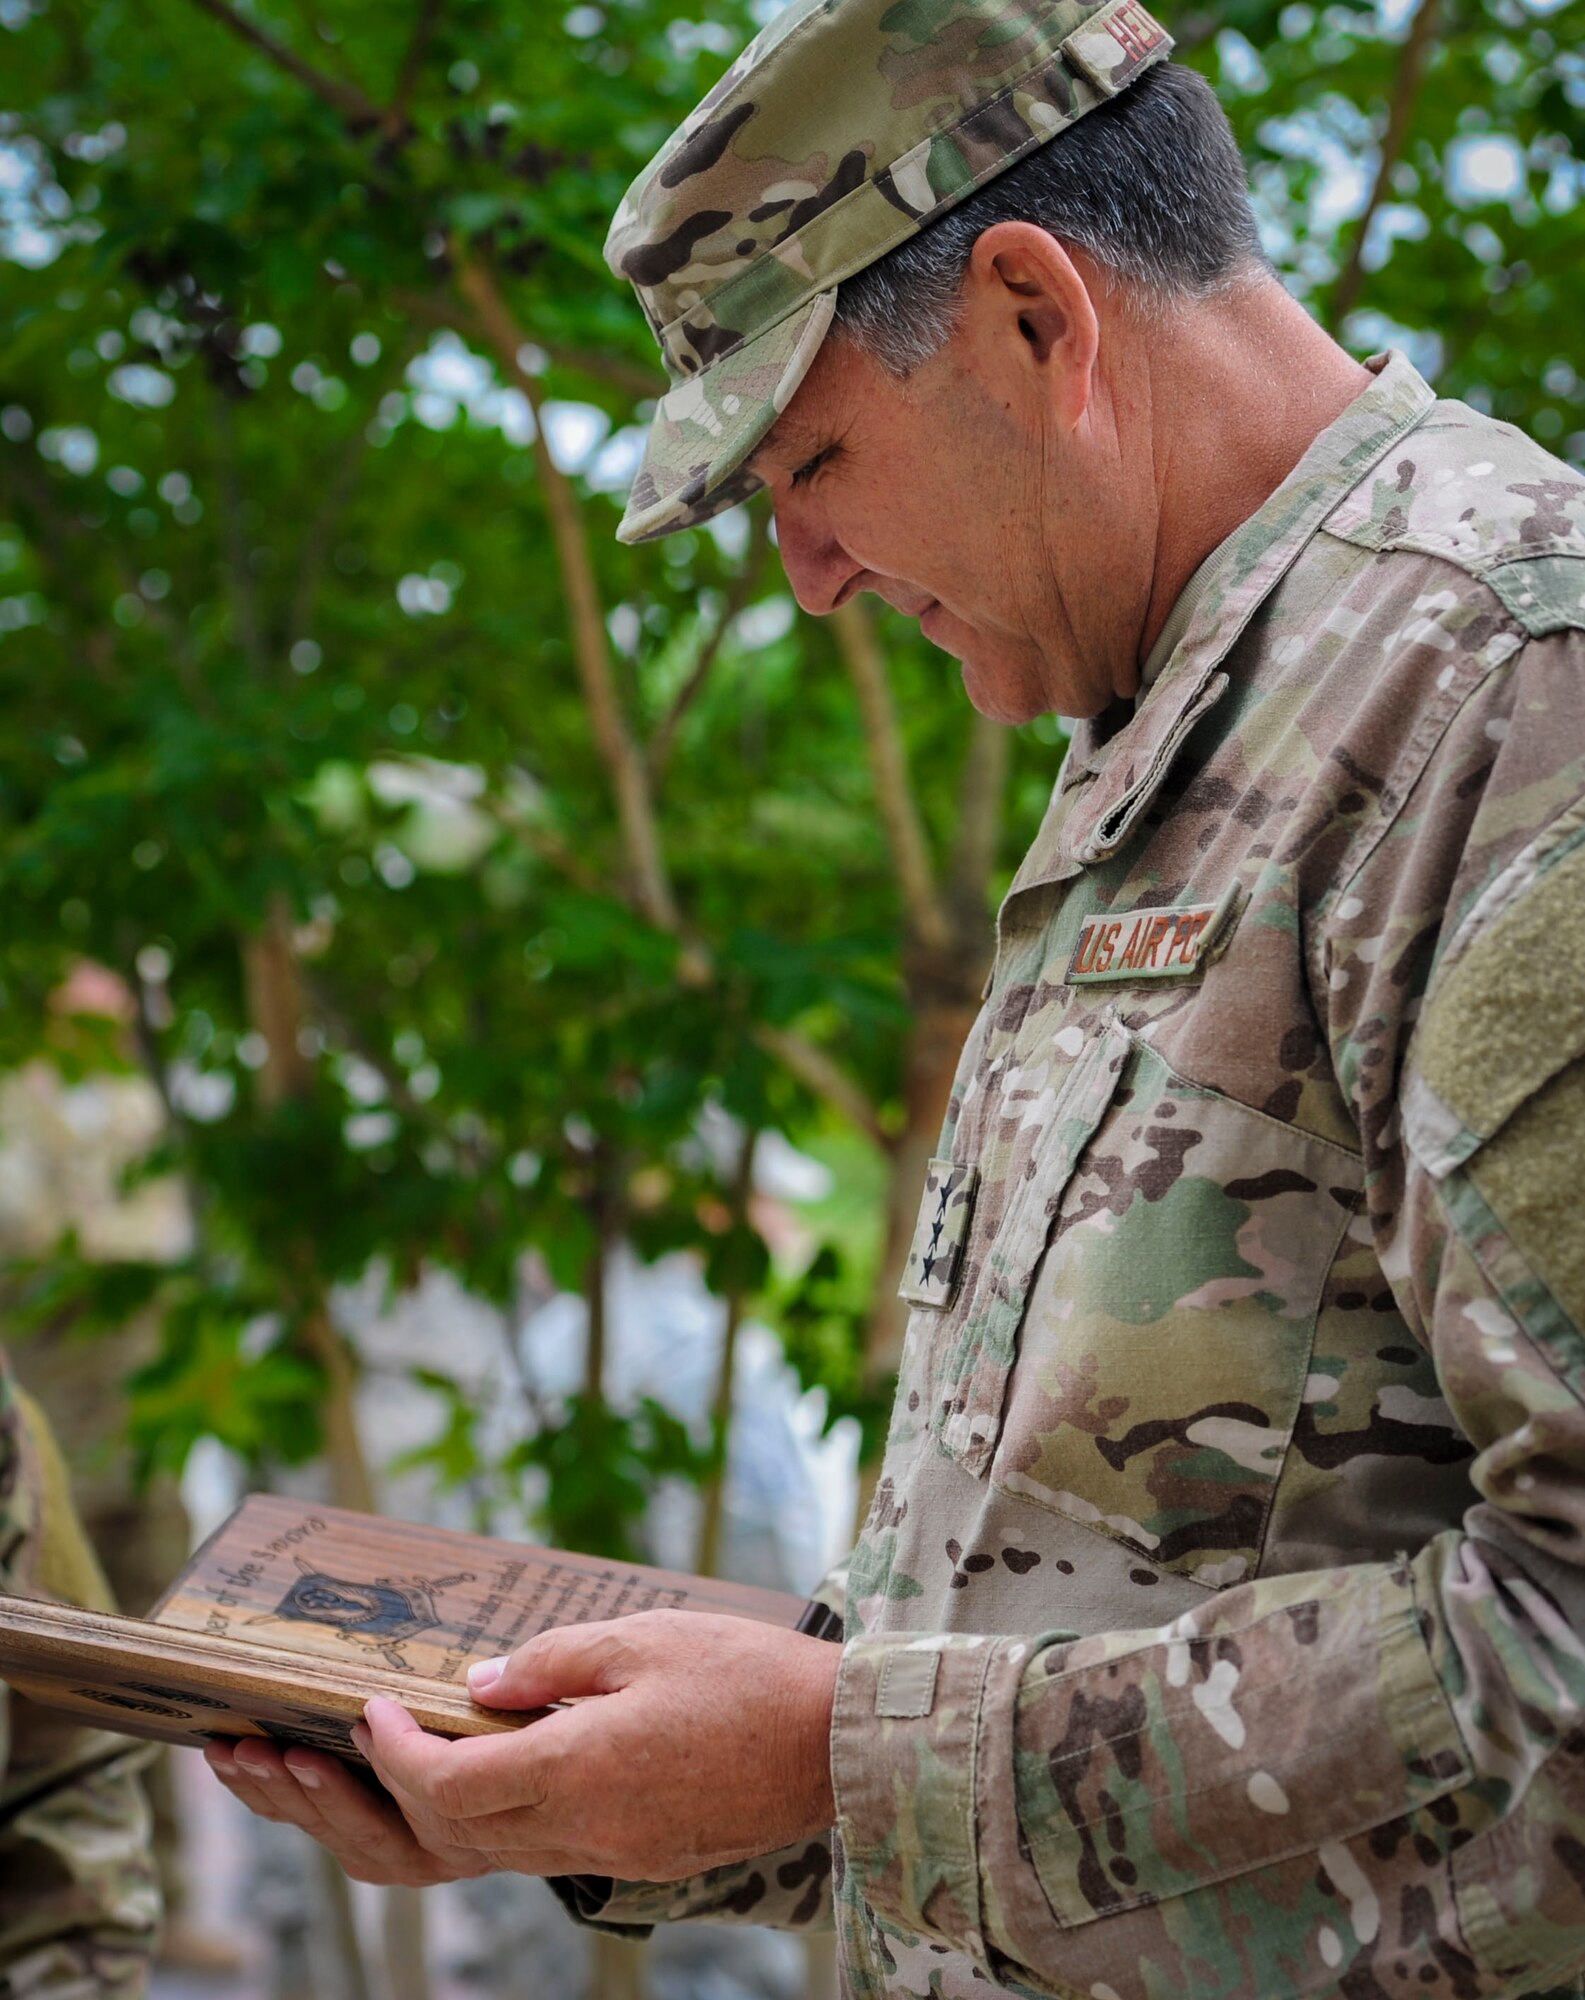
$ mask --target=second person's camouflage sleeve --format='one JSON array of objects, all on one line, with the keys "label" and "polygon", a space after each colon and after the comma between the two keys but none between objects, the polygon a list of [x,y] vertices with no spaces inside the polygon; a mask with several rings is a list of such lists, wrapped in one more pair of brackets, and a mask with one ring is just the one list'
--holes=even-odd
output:
[{"label": "second person's camouflage sleeve", "polygon": [[[141,2000],[159,1937],[161,1906],[150,1846],[150,1814],[137,1771],[153,1754],[150,1746],[83,1726],[35,1707],[0,1685],[0,1995],[19,2000]],[[20,1397],[0,1352],[0,1590],[106,1605],[109,1596],[78,1525],[48,1428]]]},{"label": "second person's camouflage sleeve", "polygon": [[1471,1445],[1478,1505],[1409,1558],[1265,1578],[1219,1591],[1163,1627],[1086,1636],[877,1635],[847,1646],[833,1737],[841,1839],[860,1895],[879,1917],[965,1954],[1012,1992],[1086,1996],[1343,1994],[1361,2000],[1413,1994],[1461,2000],[1569,1986],[1585,1957],[1585,1238],[1579,1221],[1585,1123],[1585,774],[1576,715],[1585,673],[1585,638],[1559,630],[1474,687],[1387,833],[1317,912],[1312,998],[1361,1132],[1373,1240],[1401,1312],[1434,1357],[1442,1393]]}]

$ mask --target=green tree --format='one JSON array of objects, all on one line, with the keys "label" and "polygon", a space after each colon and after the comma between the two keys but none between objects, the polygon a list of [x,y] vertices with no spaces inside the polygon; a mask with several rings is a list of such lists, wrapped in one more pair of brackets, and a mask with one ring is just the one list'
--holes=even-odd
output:
[{"label": "green tree", "polygon": [[[366,1497],[326,1288],[384,1256],[399,1285],[436,1260],[503,1300],[525,1244],[591,1299],[590,1404],[599,1405],[603,1275],[612,1242],[709,1247],[704,1186],[678,1153],[706,1099],[758,1127],[842,1121],[878,1150],[883,1191],[869,1241],[848,1231],[791,1304],[797,1354],[874,1433],[901,1332],[891,1286],[987,947],[986,901],[1035,821],[1058,741],[1044,725],[1017,744],[938,695],[950,672],[898,622],[851,609],[822,630],[790,616],[762,517],[627,552],[611,543],[623,468],[657,381],[647,332],[597,250],[620,189],[754,24],[742,5],[577,7],[563,18],[491,6],[343,7],[295,25],[218,0],[167,0],[141,11],[21,1],[10,11],[10,251],[4,371],[7,739],[0,781],[8,1057],[64,1040],[47,1000],[78,955],[119,968],[141,1003],[131,1051],[160,1085],[204,1228],[192,1269],[163,1275],[169,1352],[138,1402],[148,1452],[171,1459],[206,1428],[249,1451],[309,1449],[322,1426],[347,1497]],[[1216,79],[1245,145],[1270,242],[1289,282],[1358,345],[1406,339],[1448,386],[1579,452],[1580,384],[1554,330],[1571,324],[1584,93],[1577,4],[1426,0],[1417,8],[1244,4],[1178,19],[1179,49]],[[610,1450],[675,1465],[675,1445],[616,1424]],[[643,1480],[626,1503],[582,1531],[620,1544]]]},{"label": "green tree", "polygon": [[[15,232],[5,383],[12,730],[5,765],[4,881],[19,918],[5,949],[11,1058],[60,1033],[47,999],[77,954],[117,967],[140,999],[135,1048],[171,1108],[171,1155],[192,1182],[204,1232],[192,1269],[163,1275],[169,1354],[137,1400],[149,1452],[174,1457],[207,1428],[247,1451],[308,1449],[320,1418],[346,1499],[367,1499],[326,1289],[383,1255],[400,1284],[436,1260],[501,1299],[525,1244],[591,1299],[589,1404],[599,1405],[604,1269],[613,1241],[710,1246],[699,1178],[677,1151],[709,1099],[745,1123],[808,1125],[824,1106],[900,1161],[892,1235],[902,1228],[982,968],[1005,743],[926,698],[943,667],[915,645],[902,663],[908,734],[871,622],[855,612],[831,636],[794,620],[759,520],[632,553],[615,548],[612,480],[549,439],[614,430],[619,453],[654,379],[631,303],[598,272],[602,224],[622,187],[744,29],[740,17],[680,23],[665,6],[527,19],[491,8],[319,21],[304,53],[250,16],[176,2],[138,20],[62,5],[14,30],[27,110],[7,121],[37,227]],[[930,863],[963,785],[965,830],[940,891]],[[568,1418],[630,1455],[641,1433],[574,1410]],[[460,785],[463,828],[449,853],[433,822]],[[583,1532],[618,1545],[632,1516],[583,1514]],[[882,1364],[846,1400],[878,1404]],[[651,1422],[650,1456],[676,1463]]]},{"label": "green tree", "polygon": [[[892,1292],[955,1062],[986,968],[990,905],[1039,819],[1062,743],[1054,718],[1009,737],[960,704],[954,671],[902,622],[855,607],[819,626],[794,615],[761,508],[635,551],[613,544],[624,473],[659,378],[647,330],[598,250],[621,190],[755,25],[745,0],[633,0],[550,11],[476,0],[285,7],[232,0],[0,0],[8,102],[0,129],[0,693],[9,725],[0,739],[0,1060],[139,1065],[170,1113],[161,1165],[184,1175],[200,1225],[192,1260],[160,1271],[86,1266],[69,1242],[18,1279],[18,1310],[110,1321],[152,1298],[163,1311],[163,1357],[136,1383],[132,1419],[149,1462],[172,1464],[205,1432],[261,1463],[327,1448],[341,1498],[365,1503],[371,1477],[351,1415],[352,1364],[327,1311],[330,1288],[380,1262],[400,1289],[437,1264],[506,1306],[525,1249],[590,1302],[586,1383],[498,1468],[479,1468],[468,1408],[437,1367],[437,1467],[510,1483],[536,1472],[553,1533],[611,1549],[629,1545],[655,1477],[720,1477],[732,1340],[711,1439],[687,1439],[660,1406],[614,1411],[603,1394],[606,1278],[614,1244],[697,1251],[735,1328],[756,1296],[777,1315],[798,1366],[877,1442],[902,1325]],[[1568,350],[1582,304],[1577,241],[1585,126],[1585,0],[1335,0],[1325,6],[1238,0],[1169,13],[1183,53],[1216,81],[1244,145],[1270,247],[1288,283],[1357,350],[1403,342],[1441,384],[1585,459],[1585,391]],[[810,1269],[768,1277],[739,1174],[712,1171],[689,1142],[708,1103],[750,1135],[778,1126],[845,1165]],[[83,958],[116,968],[137,1000],[131,1030],[61,1013],[64,976]]]}]

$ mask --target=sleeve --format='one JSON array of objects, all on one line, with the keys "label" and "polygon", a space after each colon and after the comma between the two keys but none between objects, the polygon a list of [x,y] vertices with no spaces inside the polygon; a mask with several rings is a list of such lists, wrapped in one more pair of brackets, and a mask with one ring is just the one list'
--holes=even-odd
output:
[{"label": "sleeve", "polygon": [[[785,1930],[826,1931],[833,1929],[832,1847],[829,1835],[766,1856],[711,1870],[676,1883],[617,1882],[608,1877],[584,1876],[549,1878],[549,1885],[574,1920],[585,1926],[631,1936],[645,1936],[659,1923],[695,1920],[746,1923]],[[824,1576],[810,1597],[842,1618],[846,1602],[847,1559]]]},{"label": "sleeve", "polygon": [[[0,1991],[13,2000],[76,2000],[87,1991],[106,2000],[141,2000],[159,1937],[161,1908],[151,1852],[149,1810],[137,1772],[154,1753],[151,1746],[87,1728],[33,1706],[0,1684]],[[0,1588],[103,1604],[109,1597],[76,1519],[47,1426],[20,1398],[0,1356]]]},{"label": "sleeve", "polygon": [[1276,1993],[1477,1996],[1577,1990],[1585,1939],[1585,1236],[1578,1215],[1585,1142],[1585,746],[1579,697],[1585,645],[1573,632],[1534,642],[1469,695],[1390,828],[1323,908],[1314,983],[1335,1066],[1359,1118],[1376,1251],[1406,1320],[1433,1354],[1445,1399],[1473,1446],[1474,1503],[1461,1523],[1399,1560],[1266,1578],[1220,1592],[1163,1628],[1087,1636],[863,1638],[846,1647],[832,1744],[841,1843],[863,1897],[878,1915],[958,1949],[1016,1990],[1123,2000],[1176,1992],[1259,2000]]}]

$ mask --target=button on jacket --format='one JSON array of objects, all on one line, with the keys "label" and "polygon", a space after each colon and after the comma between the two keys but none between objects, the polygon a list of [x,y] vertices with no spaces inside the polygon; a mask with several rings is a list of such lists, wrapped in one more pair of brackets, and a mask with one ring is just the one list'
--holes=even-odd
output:
[{"label": "button on jacket", "polygon": [[1568,1989],[1585,1956],[1585,1061],[1585,482],[1513,429],[1444,401],[1397,354],[1195,579],[1177,639],[1132,714],[1078,726],[1043,827],[1001,910],[995,971],[962,1059],[903,1288],[913,1307],[882,1477],[849,1569],[832,1753],[839,1822],[832,1839],[673,1886],[566,1884],[583,1915],[617,1926],[701,1914],[796,1925],[823,1920],[829,1871],[845,1991],[855,1996],[1081,1995],[1090,2000],[1497,1995]]}]

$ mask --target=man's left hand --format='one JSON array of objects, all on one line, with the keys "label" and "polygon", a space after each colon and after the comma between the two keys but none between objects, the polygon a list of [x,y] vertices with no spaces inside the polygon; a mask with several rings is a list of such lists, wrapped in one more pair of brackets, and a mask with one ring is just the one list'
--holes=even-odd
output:
[{"label": "man's left hand", "polygon": [[651,1612],[543,1633],[505,1659],[473,1668],[469,1688],[481,1705],[511,1710],[572,1701],[514,1734],[450,1741],[427,1734],[395,1701],[371,1700],[358,1742],[424,1847],[443,1853],[475,1852],[486,1865],[533,1875],[588,1874],[665,1882],[771,1851],[825,1831],[835,1822],[828,1744],[840,1647],[750,1620],[692,1613]]}]

